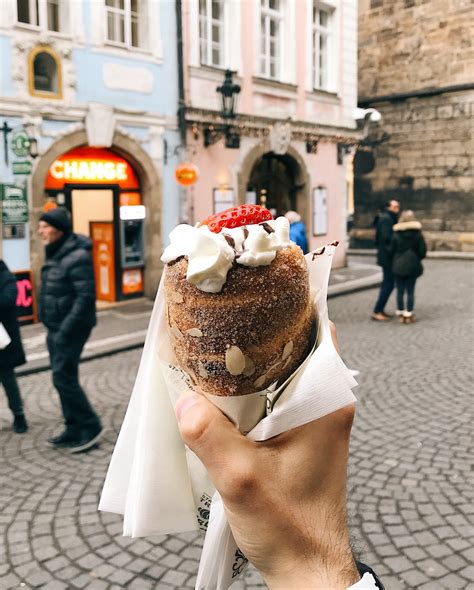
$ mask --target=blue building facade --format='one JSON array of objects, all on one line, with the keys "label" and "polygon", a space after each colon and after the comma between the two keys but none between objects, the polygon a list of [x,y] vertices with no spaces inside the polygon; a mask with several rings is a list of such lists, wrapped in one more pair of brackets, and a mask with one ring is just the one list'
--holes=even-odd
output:
[{"label": "blue building facade", "polygon": [[30,272],[32,282],[38,282],[44,249],[36,234],[37,221],[44,210],[62,204],[71,210],[75,231],[88,234],[93,239],[98,299],[113,301],[155,292],[161,272],[160,254],[169,233],[179,220],[183,195],[173,177],[181,148],[177,119],[178,97],[175,2],[160,2],[153,0],[105,0],[66,2],[59,0],[3,0],[0,15],[0,129],[0,181],[3,203],[1,256],[14,272]]}]

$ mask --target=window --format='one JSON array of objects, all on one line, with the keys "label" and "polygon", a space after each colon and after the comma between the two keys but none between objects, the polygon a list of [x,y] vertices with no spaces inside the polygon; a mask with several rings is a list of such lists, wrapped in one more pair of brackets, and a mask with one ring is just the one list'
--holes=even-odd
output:
[{"label": "window", "polygon": [[49,47],[41,46],[36,48],[30,53],[29,60],[30,90],[30,94],[33,96],[48,98],[62,98],[61,65],[58,55]]},{"label": "window", "polygon": [[315,1],[313,4],[312,38],[313,58],[313,88],[327,91],[331,90],[331,77],[333,37],[333,13],[330,9],[324,8]]},{"label": "window", "polygon": [[67,15],[67,4],[66,0],[17,0],[17,22],[30,25],[44,30],[67,33],[68,32]]},{"label": "window", "polygon": [[146,29],[146,23],[145,4],[143,0],[105,0],[106,18],[106,38],[108,42],[126,47],[146,48],[148,44]]},{"label": "window", "polygon": [[281,49],[282,27],[282,0],[261,0],[260,21],[261,38],[259,73],[266,78],[277,79],[281,78]]},{"label": "window", "polygon": [[223,61],[223,27],[224,18],[223,0],[199,0],[199,30],[200,52],[200,63],[204,65],[222,67]]}]

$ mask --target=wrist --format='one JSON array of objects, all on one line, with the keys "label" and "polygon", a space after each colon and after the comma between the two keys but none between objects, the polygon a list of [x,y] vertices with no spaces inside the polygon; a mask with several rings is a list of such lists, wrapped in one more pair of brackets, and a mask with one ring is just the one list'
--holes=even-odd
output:
[{"label": "wrist", "polygon": [[304,562],[299,561],[286,571],[264,576],[269,590],[303,590],[310,588],[314,590],[345,590],[359,581],[361,577],[348,544],[346,549],[335,554],[317,554],[311,560],[307,558]]}]

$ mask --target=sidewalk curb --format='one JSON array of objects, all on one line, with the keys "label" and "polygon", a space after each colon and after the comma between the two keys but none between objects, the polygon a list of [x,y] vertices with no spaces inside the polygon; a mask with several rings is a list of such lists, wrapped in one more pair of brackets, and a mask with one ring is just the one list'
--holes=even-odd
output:
[{"label": "sidewalk curb", "polygon": [[[102,351],[86,355],[80,359],[80,364],[97,359],[106,357],[123,352],[134,350],[138,348],[142,348],[144,344],[144,340],[140,342],[136,342]],[[50,370],[51,367],[49,362],[46,362],[35,367],[15,371],[16,377],[22,377]]]},{"label": "sidewalk curb", "polygon": [[[345,295],[368,289],[374,288],[380,285],[382,278],[382,273],[378,272],[373,275],[360,279],[351,280],[339,285],[333,285],[328,288],[328,299]],[[142,348],[144,344],[144,341],[135,342],[98,352],[87,354],[80,359],[81,364],[94,360],[137,349]],[[23,377],[47,371],[51,369],[49,361],[43,363],[31,368],[20,369],[16,371],[16,377]]]},{"label": "sidewalk curb", "polygon": [[[464,260],[474,260],[474,252],[445,251],[440,251],[437,250],[433,251],[427,251],[427,258],[436,259],[444,259],[453,260],[457,259]],[[378,250],[374,249],[348,249],[347,253],[348,255],[363,256],[376,256]]]}]

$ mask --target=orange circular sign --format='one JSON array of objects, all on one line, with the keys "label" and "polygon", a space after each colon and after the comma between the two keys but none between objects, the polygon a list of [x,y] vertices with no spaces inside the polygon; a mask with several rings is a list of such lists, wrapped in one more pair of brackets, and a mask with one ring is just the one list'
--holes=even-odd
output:
[{"label": "orange circular sign", "polygon": [[183,186],[189,186],[193,184],[198,180],[199,176],[199,170],[196,165],[186,162],[179,165],[175,170],[175,177],[177,182]]}]

